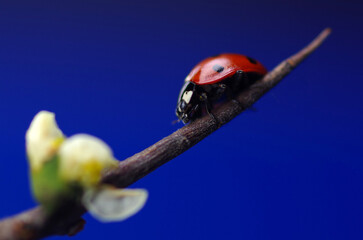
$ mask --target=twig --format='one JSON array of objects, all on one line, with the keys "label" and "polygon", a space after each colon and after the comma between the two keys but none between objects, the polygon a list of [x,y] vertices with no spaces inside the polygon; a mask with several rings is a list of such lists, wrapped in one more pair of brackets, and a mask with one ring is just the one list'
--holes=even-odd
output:
[{"label": "twig", "polygon": [[[118,187],[126,187],[148,174],[160,166],[187,150],[216,130],[222,125],[231,120],[247,108],[251,106],[263,95],[277,84],[310,54],[317,49],[332,31],[328,28],[320,33],[310,44],[294,55],[282,62],[265,76],[264,78],[237,96],[238,102],[242,103],[243,107],[234,101],[227,102],[212,112],[218,123],[207,115],[187,125],[161,140],[148,148],[121,162],[116,170],[110,171],[104,174],[103,182],[112,184]],[[47,236],[56,235],[74,234],[82,229],[83,223],[81,216],[85,213],[85,209],[78,203],[66,203],[56,215],[48,216],[39,205],[35,208],[5,219],[0,221],[0,239],[39,239]]]}]

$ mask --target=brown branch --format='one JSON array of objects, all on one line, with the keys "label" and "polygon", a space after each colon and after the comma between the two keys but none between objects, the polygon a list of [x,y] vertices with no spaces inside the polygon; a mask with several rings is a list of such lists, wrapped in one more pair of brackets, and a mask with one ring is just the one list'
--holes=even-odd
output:
[{"label": "brown branch", "polygon": [[[160,166],[179,155],[231,120],[247,108],[251,106],[263,95],[277,84],[310,54],[317,49],[330,33],[331,29],[325,29],[307,46],[294,55],[282,62],[271,71],[261,80],[237,96],[238,102],[242,103],[243,107],[234,101],[227,102],[212,112],[218,123],[207,115],[187,125],[161,140],[148,148],[121,162],[116,170],[112,170],[104,174],[103,182],[112,184],[119,187],[126,187],[148,174]],[[66,203],[56,215],[48,216],[40,206],[0,221],[0,239],[39,239],[47,236],[58,235],[73,234],[82,229],[83,223],[81,217],[86,211],[79,203]]]}]

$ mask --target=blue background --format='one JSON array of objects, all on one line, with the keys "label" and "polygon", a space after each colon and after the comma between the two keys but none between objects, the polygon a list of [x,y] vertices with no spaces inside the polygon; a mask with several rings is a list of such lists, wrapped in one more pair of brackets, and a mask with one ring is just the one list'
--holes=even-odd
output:
[{"label": "blue background", "polygon": [[361,1],[291,1],[285,0],[267,1],[148,1],[62,1],[0,1],[0,149],[1,153],[0,182],[0,217],[11,215],[36,205],[29,192],[28,170],[24,146],[24,134],[33,116],[42,109],[55,112],[60,128],[68,135],[82,132],[96,135],[109,143],[118,159],[124,159],[145,148],[179,128],[182,124],[172,125],[177,95],[185,77],[195,64],[206,57],[223,52],[234,52],[249,55],[261,61],[269,69],[304,46],[324,28],[330,26],[334,31],[325,44],[255,105],[258,111],[244,113],[188,151],[133,185],[148,189],[151,197],[143,210],[125,222],[108,224],[101,224],[86,214],[87,226],[75,239],[207,239],[363,239],[362,86],[362,41],[363,8]]}]

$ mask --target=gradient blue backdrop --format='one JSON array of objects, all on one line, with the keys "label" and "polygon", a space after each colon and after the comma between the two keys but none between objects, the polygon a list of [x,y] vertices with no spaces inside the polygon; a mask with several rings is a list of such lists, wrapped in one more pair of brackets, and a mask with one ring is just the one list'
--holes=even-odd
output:
[{"label": "gradient blue backdrop", "polygon": [[258,59],[270,69],[283,59],[299,50],[324,28],[330,26],[334,32],[323,46],[302,64],[278,86],[255,105],[257,112],[246,112],[191,149],[133,185],[150,191],[149,201],[141,212],[123,223],[101,224],[88,215],[86,228],[75,239],[234,239],[363,239],[362,86],[362,25],[363,21],[361,1],[262,1],[148,1],[64,1],[0,1],[0,146],[1,156],[0,179],[0,218],[35,206],[29,190],[28,171],[24,146],[24,134],[33,116],[42,109],[55,112],[60,127],[68,135],[82,132],[92,134],[105,140],[112,147],[117,158],[123,159],[147,147],[183,125],[172,125],[176,99],[184,78],[196,63],[206,57],[223,52],[234,52],[249,55]]}]

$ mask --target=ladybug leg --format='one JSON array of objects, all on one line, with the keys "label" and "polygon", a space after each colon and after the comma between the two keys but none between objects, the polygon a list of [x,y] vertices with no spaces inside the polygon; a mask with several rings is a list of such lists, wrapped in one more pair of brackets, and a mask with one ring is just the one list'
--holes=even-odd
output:
[{"label": "ladybug leg", "polygon": [[[239,86],[240,89],[245,88],[246,88],[255,82],[256,81],[251,81],[248,77],[246,73],[241,70],[238,70],[236,73],[235,78],[237,84],[241,84]],[[251,110],[255,112],[258,111],[252,106],[248,107],[241,103],[237,100],[233,98],[230,99],[237,104],[243,109],[247,109]]]},{"label": "ladybug leg", "polygon": [[214,121],[215,122],[219,125],[220,125],[219,121],[217,119],[213,114],[211,111],[212,110],[212,106],[208,98],[206,93],[204,91],[201,95],[201,102],[205,105],[206,111],[208,114]]},{"label": "ladybug leg", "polygon": [[[231,95],[230,95],[229,94],[228,99],[229,99],[237,105],[242,109],[245,109],[244,105],[241,103],[240,102]],[[232,96],[233,97],[230,97],[229,96]]]},{"label": "ladybug leg", "polygon": [[235,78],[235,83],[239,86],[237,87],[241,88],[245,87],[249,85],[249,80],[245,72],[241,70],[237,70],[239,71],[236,71]]},{"label": "ladybug leg", "polygon": [[241,89],[245,86],[248,85],[248,79],[246,75],[242,70],[238,70],[235,75],[235,80],[234,82],[235,84],[227,86],[226,89],[226,93],[227,99],[231,100],[233,102],[241,108],[243,109],[245,108],[244,105],[237,100],[235,98],[236,93],[236,89]]},{"label": "ladybug leg", "polygon": [[231,101],[232,101],[238,105],[242,108],[242,104],[237,100],[234,98],[235,96],[234,92],[232,88],[233,87],[227,86],[226,87],[226,91],[225,89],[227,99]]},{"label": "ladybug leg", "polygon": [[228,88],[226,84],[222,83],[220,84],[218,84],[216,92],[216,97],[214,98],[218,99],[226,92],[227,88]]}]

